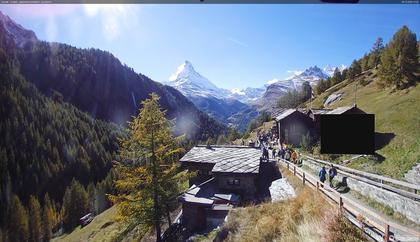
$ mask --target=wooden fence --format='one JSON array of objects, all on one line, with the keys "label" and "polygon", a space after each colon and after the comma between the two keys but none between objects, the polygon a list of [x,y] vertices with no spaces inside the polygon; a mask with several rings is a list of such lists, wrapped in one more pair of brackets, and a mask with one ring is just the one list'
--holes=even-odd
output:
[{"label": "wooden fence", "polygon": [[337,168],[337,172],[344,176],[352,178],[383,189],[393,192],[405,197],[418,201],[420,201],[420,194],[417,193],[420,191],[420,185],[418,185],[398,180],[383,176],[354,169],[332,163],[325,161],[313,158],[309,156],[302,155],[309,160],[319,164],[328,166],[332,164]]},{"label": "wooden fence", "polygon": [[321,182],[317,178],[293,164],[283,159],[280,159],[282,165],[287,167],[288,170],[292,171],[294,175],[302,179],[303,184],[307,185],[320,193],[332,204],[338,205],[341,210],[350,213],[356,218],[363,218],[363,221],[359,221],[359,223],[355,223],[358,227],[363,228],[366,226],[371,227],[383,238],[383,241],[395,241],[392,235],[392,230],[399,230],[414,240],[411,241],[420,241],[420,231],[405,227],[399,224],[394,223],[361,205],[357,202],[341,195],[340,193],[333,189],[327,189],[323,187]]}]

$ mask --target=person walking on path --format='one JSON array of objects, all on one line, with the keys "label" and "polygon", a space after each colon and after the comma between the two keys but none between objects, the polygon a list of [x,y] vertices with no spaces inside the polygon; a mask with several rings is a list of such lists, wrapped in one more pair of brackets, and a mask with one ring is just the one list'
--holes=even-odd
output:
[{"label": "person walking on path", "polygon": [[326,179],[326,170],[324,166],[323,166],[319,172],[319,178],[322,184],[320,185],[322,186]]},{"label": "person walking on path", "polygon": [[328,172],[329,178],[330,187],[333,187],[333,180],[336,175],[337,175],[337,171],[335,167],[331,164],[331,166]]},{"label": "person walking on path", "polygon": [[267,148],[265,146],[263,149],[263,158],[267,160],[269,159],[269,153]]},{"label": "person walking on path", "polygon": [[276,155],[276,150],[274,147],[272,150],[272,158],[275,159]]},{"label": "person walking on path", "polygon": [[296,151],[293,151],[291,155],[291,158],[292,162],[296,164],[297,162],[297,156],[298,156]]}]

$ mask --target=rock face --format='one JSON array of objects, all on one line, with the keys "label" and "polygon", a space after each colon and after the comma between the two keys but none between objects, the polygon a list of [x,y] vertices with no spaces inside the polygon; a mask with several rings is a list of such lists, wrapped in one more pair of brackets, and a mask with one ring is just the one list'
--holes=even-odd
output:
[{"label": "rock face", "polygon": [[420,185],[420,163],[415,166],[409,171],[405,174],[405,179],[409,182],[415,184]]},{"label": "rock face", "polygon": [[272,202],[285,200],[296,196],[294,189],[289,183],[286,178],[282,178],[276,180],[272,182],[271,186],[269,188],[271,196],[271,200],[274,201]]},{"label": "rock face", "polygon": [[328,97],[324,103],[324,107],[326,107],[337,101],[341,100],[342,98],[343,93],[336,93],[332,94]]}]

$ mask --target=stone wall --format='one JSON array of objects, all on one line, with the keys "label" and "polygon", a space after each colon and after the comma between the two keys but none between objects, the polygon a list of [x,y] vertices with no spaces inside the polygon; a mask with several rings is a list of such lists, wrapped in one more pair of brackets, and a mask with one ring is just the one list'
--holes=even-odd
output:
[{"label": "stone wall", "polygon": [[[408,219],[413,221],[418,224],[420,224],[420,202],[410,198],[408,198],[390,191],[386,190],[380,188],[366,183],[352,178],[348,177],[347,182],[349,188],[360,193],[365,196],[370,198],[384,205],[390,206],[393,210],[402,214]],[[306,166],[317,172],[320,170],[321,166],[320,164],[308,160],[304,160],[302,164]],[[338,174],[336,179],[343,179],[342,175]],[[326,167],[327,171],[328,173],[328,167]]]},{"label": "stone wall", "polygon": [[[218,188],[219,188],[223,191],[235,193],[241,196],[241,199],[245,200],[254,199],[256,195],[257,189],[256,184],[257,174],[240,174],[230,173],[226,174],[222,173],[214,173]],[[235,185],[229,184],[229,179],[239,179],[240,183]]]}]

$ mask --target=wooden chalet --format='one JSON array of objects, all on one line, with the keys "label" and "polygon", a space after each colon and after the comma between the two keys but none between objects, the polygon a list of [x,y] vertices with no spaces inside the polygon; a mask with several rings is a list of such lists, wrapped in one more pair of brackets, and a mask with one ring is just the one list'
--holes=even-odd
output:
[{"label": "wooden chalet", "polygon": [[261,151],[255,148],[246,146],[214,146],[210,147],[202,146],[195,146],[181,159],[182,166],[186,168],[190,171],[196,171],[198,176],[190,180],[190,189],[180,197],[182,203],[183,213],[182,220],[189,232],[199,230],[222,223],[230,209],[243,201],[249,201],[255,199],[258,194],[258,182],[261,160]]},{"label": "wooden chalet", "polygon": [[367,113],[357,107],[358,106],[354,105],[352,106],[347,106],[339,107],[328,112],[325,114],[336,114],[340,115],[345,114],[365,114]]},{"label": "wooden chalet", "polygon": [[299,146],[301,141],[302,136],[307,134],[307,133],[311,134],[313,130],[313,122],[311,118],[302,110],[294,109],[288,109],[280,113],[276,118],[276,124],[278,131],[280,143],[284,143],[291,144],[295,146]]}]

